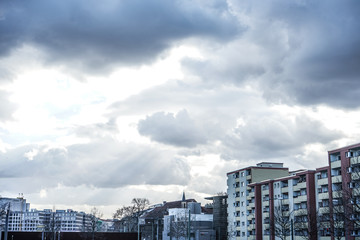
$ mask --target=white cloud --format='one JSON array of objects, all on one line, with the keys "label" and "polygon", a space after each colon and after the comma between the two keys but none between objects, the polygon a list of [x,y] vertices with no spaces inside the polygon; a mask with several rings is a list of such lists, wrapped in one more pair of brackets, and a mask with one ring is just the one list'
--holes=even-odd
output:
[{"label": "white cloud", "polygon": [[34,157],[38,154],[38,150],[37,149],[33,149],[30,151],[25,153],[24,156],[30,161],[34,160]]},{"label": "white cloud", "polygon": [[47,197],[47,193],[46,189],[41,189],[39,194],[40,198],[46,198]]},{"label": "white cloud", "polygon": [[[283,162],[289,168],[312,168],[327,164],[326,151],[340,146],[357,142],[360,131],[357,102],[359,69],[358,32],[359,4],[355,1],[316,3],[301,1],[274,0],[267,3],[250,1],[198,1],[172,2],[162,0],[148,1],[146,9],[141,1],[125,1],[120,4],[108,0],[91,10],[87,1],[42,1],[42,9],[35,3],[28,3],[27,7],[5,3],[1,16],[2,22],[0,29],[5,37],[0,39],[0,194],[13,196],[22,191],[34,207],[72,208],[76,210],[88,210],[95,204],[110,216],[117,206],[129,204],[132,197],[148,197],[152,203],[179,199],[183,190],[200,202],[204,196],[226,190],[226,172],[265,160]],[[24,12],[36,17],[24,22]],[[124,11],[132,7],[138,11]]]}]

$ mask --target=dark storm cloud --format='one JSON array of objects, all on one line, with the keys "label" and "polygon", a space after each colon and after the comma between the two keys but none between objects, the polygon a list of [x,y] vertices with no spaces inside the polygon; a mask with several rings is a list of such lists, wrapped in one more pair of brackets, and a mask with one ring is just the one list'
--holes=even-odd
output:
[{"label": "dark storm cloud", "polygon": [[354,99],[360,92],[360,2],[355,0],[339,1],[296,1],[276,0],[268,2],[246,1],[230,1],[233,9],[240,19],[245,19],[246,31],[241,37],[227,44],[222,48],[217,47],[202,61],[187,61],[183,63],[191,73],[198,75],[207,83],[219,87],[213,83],[242,86],[250,82],[260,90],[264,92],[264,97],[271,101],[284,103],[309,105],[326,104],[330,106],[350,108],[360,107]]},{"label": "dark storm cloud", "polygon": [[152,140],[167,144],[173,145],[181,147],[194,147],[199,144],[205,144],[207,141],[206,131],[202,129],[201,125],[197,124],[193,119],[191,119],[187,112],[184,110],[175,115],[171,113],[158,112],[150,116],[147,116],[145,120],[140,120],[138,126],[139,133],[145,136],[149,136]]},{"label": "dark storm cloud", "polygon": [[81,0],[77,1],[66,0],[62,1],[50,0],[26,1],[17,0],[13,1],[7,0],[1,2],[0,39],[0,55],[4,56],[8,54],[15,48],[20,47],[25,44],[35,45],[46,52],[48,62],[57,63],[65,65],[69,63],[74,67],[79,67],[88,71],[107,70],[119,63],[126,64],[139,64],[150,61],[179,40],[191,37],[200,37],[222,39],[227,39],[237,33],[237,24],[229,13],[226,4],[220,4],[220,1],[211,1],[212,5],[203,3],[199,1],[177,1],[155,0],[146,1],[134,0],[116,1],[112,0],[98,1]]},{"label": "dark storm cloud", "polygon": [[[288,91],[288,94],[294,96],[295,100],[303,104],[325,104],[336,107],[355,108],[360,106],[354,99],[353,96],[360,94],[360,34],[358,30],[360,27],[360,1],[346,1],[342,2],[332,1],[328,2],[318,2],[314,4],[309,3],[297,24],[303,20],[305,23],[301,28],[299,36],[302,40],[301,46],[298,53],[294,54],[293,58],[289,60],[290,65],[286,70],[282,81],[284,82],[282,91]],[[307,17],[311,17],[311,19],[306,20]]]}]

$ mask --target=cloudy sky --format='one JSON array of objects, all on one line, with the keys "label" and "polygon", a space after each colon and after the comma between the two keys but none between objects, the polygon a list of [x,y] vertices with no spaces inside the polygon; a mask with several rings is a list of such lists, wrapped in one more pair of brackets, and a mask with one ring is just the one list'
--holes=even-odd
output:
[{"label": "cloudy sky", "polygon": [[237,0],[101,0],[1,0],[0,5],[0,195],[15,198],[22,192],[32,207],[85,210],[97,205],[109,218],[118,206],[129,204],[133,197],[147,197],[153,203],[180,199],[183,190],[188,196],[204,203],[203,197],[226,190],[226,173],[262,161],[282,162],[292,170],[303,168],[312,169],[327,165],[327,150],[359,142],[360,126],[359,114],[360,78],[360,1],[341,1],[273,0],[269,1]]}]

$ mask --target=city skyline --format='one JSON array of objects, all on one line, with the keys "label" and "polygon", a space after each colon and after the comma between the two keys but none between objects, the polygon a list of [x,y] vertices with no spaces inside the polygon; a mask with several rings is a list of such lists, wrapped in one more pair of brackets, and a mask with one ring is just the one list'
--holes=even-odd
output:
[{"label": "city skyline", "polygon": [[360,109],[355,97],[360,92],[359,9],[359,1],[328,1],[324,2],[274,0],[270,2],[202,0],[190,1],[140,0],[70,1],[41,0],[28,2],[4,0],[0,5],[0,196],[17,197],[20,192],[37,209],[53,208],[88,211],[95,205],[108,217],[123,205],[128,205],[134,197],[146,197],[153,203],[180,199],[183,191],[191,198],[203,201],[204,198],[226,190],[226,172],[263,162],[282,162],[291,169],[313,169],[327,165],[327,151],[359,142],[360,126],[357,117]]}]

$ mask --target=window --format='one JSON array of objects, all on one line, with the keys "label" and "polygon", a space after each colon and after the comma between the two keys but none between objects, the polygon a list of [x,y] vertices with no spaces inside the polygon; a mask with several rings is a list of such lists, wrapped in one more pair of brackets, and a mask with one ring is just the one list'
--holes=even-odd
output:
[{"label": "window", "polygon": [[336,161],[341,160],[340,153],[335,153],[337,154],[331,154],[330,157],[330,161],[332,162]]},{"label": "window", "polygon": [[241,182],[241,187],[244,187],[245,183],[244,185],[244,181]]},{"label": "window", "polygon": [[301,189],[300,192],[301,196],[307,195],[307,193],[306,189]]},{"label": "window", "polygon": [[245,176],[245,172],[241,172],[241,177],[244,177]]},{"label": "window", "polygon": [[242,198],[244,196],[244,192],[242,190],[241,194]]}]

